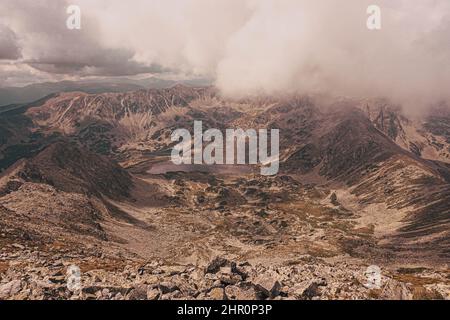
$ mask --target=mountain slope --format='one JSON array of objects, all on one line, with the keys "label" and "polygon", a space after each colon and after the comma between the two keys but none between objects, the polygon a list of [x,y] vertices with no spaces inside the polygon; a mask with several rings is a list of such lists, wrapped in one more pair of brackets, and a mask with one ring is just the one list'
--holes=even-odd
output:
[{"label": "mountain slope", "polygon": [[[167,213],[171,205],[180,210],[184,206],[195,212],[203,210],[241,212],[233,203],[270,212],[270,199],[288,206],[293,198],[278,194],[277,187],[261,191],[266,182],[241,190],[227,180],[226,175],[251,175],[254,168],[235,168],[227,173],[226,168],[208,168],[210,179],[199,178],[205,170],[204,166],[183,169],[167,163],[171,145],[170,134],[176,128],[192,129],[193,120],[202,120],[205,128],[280,128],[280,150],[281,154],[280,175],[305,185],[294,191],[301,200],[304,194],[309,207],[320,200],[321,212],[328,212],[328,198],[334,191],[340,196],[332,201],[332,211],[369,230],[379,244],[378,251],[423,253],[446,259],[448,255],[449,224],[450,168],[445,161],[445,144],[438,151],[436,142],[448,138],[447,118],[443,114],[425,117],[422,122],[409,119],[398,109],[384,105],[379,109],[366,110],[363,103],[343,99],[327,105],[318,97],[262,97],[240,100],[228,100],[222,97],[212,88],[194,88],[177,86],[167,89],[105,94],[64,93],[6,112],[0,122],[0,129],[7,133],[0,146],[4,150],[32,145],[33,149],[28,152],[9,152],[4,161],[5,168],[21,158],[33,157],[17,165],[19,180],[48,184],[62,191],[117,199],[117,206],[136,214],[136,219],[145,219],[141,212],[157,206],[152,198],[158,194],[160,204]],[[128,202],[133,195],[147,209],[135,208]],[[154,194],[145,194],[149,184],[158,186]],[[117,160],[131,175],[112,163]],[[351,237],[360,237],[360,231],[351,231]],[[14,191],[18,190],[14,183],[8,186]],[[131,181],[138,181],[138,187],[132,187]],[[19,129],[13,129],[16,122],[20,124]],[[62,138],[67,142],[54,144]],[[431,148],[437,152],[431,158]],[[261,219],[269,219],[262,212]],[[339,199],[341,194],[348,198]],[[371,241],[363,242],[366,247]],[[332,229],[334,238],[337,231]]]},{"label": "mountain slope", "polygon": [[97,195],[104,195],[113,198],[128,197],[132,184],[131,178],[129,174],[117,165],[107,158],[94,154],[87,150],[71,144],[68,142],[57,142],[49,146],[37,155],[29,160],[25,161],[21,169],[18,171],[17,176],[26,181],[40,183],[44,183],[53,186],[59,190],[76,193],[83,193]]}]

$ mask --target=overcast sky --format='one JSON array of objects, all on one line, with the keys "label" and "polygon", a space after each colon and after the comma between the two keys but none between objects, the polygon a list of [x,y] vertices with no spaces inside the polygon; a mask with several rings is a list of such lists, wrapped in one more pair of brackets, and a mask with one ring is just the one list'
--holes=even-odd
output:
[{"label": "overcast sky", "polygon": [[[450,78],[450,0],[440,0],[216,0],[0,0],[0,86],[21,85],[37,82],[88,77],[178,74],[184,77],[204,76],[213,78],[224,94],[239,95],[260,93],[309,92],[331,92],[336,94],[365,96],[380,95],[411,101],[448,98]],[[71,4],[80,5],[82,15],[82,30],[68,30],[66,26],[66,7]],[[368,4],[378,4],[382,10],[382,30],[370,31],[366,26]]]}]

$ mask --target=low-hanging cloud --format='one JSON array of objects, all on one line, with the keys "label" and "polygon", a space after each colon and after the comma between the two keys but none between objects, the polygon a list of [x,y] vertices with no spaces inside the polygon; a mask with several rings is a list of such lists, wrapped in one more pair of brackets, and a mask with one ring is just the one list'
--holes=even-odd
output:
[{"label": "low-hanging cloud", "polygon": [[442,98],[448,94],[448,84],[450,80],[450,53],[448,40],[450,36],[449,1],[377,1],[382,11],[382,30],[372,31],[366,27],[366,9],[371,2],[358,0],[344,1],[329,0],[325,1],[282,1],[276,4],[270,1],[261,2],[254,14],[246,25],[230,39],[225,56],[218,65],[217,74],[218,84],[226,92],[232,94],[259,91],[272,93],[289,91],[328,92],[345,95],[374,96],[383,95],[397,99],[414,101],[419,98]]},{"label": "low-hanging cloud", "polygon": [[[234,96],[263,93],[270,94],[300,92],[326,92],[340,95],[361,96],[384,96],[404,102],[426,103],[432,100],[447,99],[449,95],[450,71],[450,2],[446,0],[425,0],[419,1],[393,0],[314,0],[224,0],[150,1],[136,0],[131,8],[126,8],[123,2],[108,1],[98,7],[100,22],[113,44],[124,43],[136,52],[135,58],[140,61],[151,62],[196,73],[206,73],[216,78],[216,84],[225,95]],[[382,29],[377,31],[369,30],[366,25],[368,15],[366,11],[370,4],[377,4],[382,10]],[[100,12],[107,12],[103,20]]]},{"label": "low-hanging cloud", "polygon": [[[25,36],[23,54],[35,68],[52,73],[82,72],[86,73],[135,74],[142,72],[160,71],[165,68],[187,74],[213,77],[217,86],[224,95],[236,97],[257,94],[311,93],[324,92],[339,95],[367,97],[383,96],[406,103],[423,104],[449,98],[450,68],[450,2],[446,0],[424,0],[418,1],[396,0],[203,0],[135,0],[131,3],[118,0],[75,0],[70,3],[80,5],[83,16],[82,32],[78,39],[66,30],[55,31],[54,22],[44,21],[38,39],[32,34]],[[367,7],[373,3],[382,9],[382,29],[375,31],[366,28]],[[65,11],[53,7],[46,21],[55,16],[59,29],[64,27]],[[24,10],[32,2],[18,0],[10,3],[18,10]],[[12,20],[13,29],[20,37],[25,28]],[[55,44],[55,39],[60,39],[62,44]]]}]

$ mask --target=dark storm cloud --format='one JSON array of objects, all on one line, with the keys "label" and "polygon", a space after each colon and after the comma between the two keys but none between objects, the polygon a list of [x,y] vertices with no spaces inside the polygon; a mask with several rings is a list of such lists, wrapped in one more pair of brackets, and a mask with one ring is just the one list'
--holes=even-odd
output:
[{"label": "dark storm cloud", "polygon": [[[134,52],[127,48],[114,48],[108,47],[102,43],[102,35],[94,19],[89,16],[89,12],[82,12],[82,30],[71,30],[66,27],[66,21],[69,16],[66,12],[69,2],[65,1],[59,1],[43,0],[39,1],[17,0],[3,0],[0,4],[0,18],[8,23],[10,33],[0,31],[0,58],[7,59],[16,59],[20,57],[19,46],[14,46],[17,42],[10,40],[17,40],[13,35],[17,35],[23,45],[22,52],[23,59],[22,63],[41,71],[53,74],[66,74],[72,76],[112,76],[133,75],[143,73],[158,73],[164,70],[160,67],[153,64],[139,63],[133,60]],[[9,41],[3,45],[4,40]]]},{"label": "dark storm cloud", "polygon": [[9,28],[5,26],[0,24],[0,60],[15,60],[21,57],[21,49],[18,43],[17,37],[15,33]]},{"label": "dark storm cloud", "polygon": [[134,75],[142,73],[159,73],[163,72],[163,68],[157,65],[146,65],[133,61],[133,52],[123,49],[102,49],[95,52],[84,52],[80,55],[78,49],[78,54],[72,55],[62,56],[55,54],[48,56],[43,56],[38,59],[31,59],[24,62],[38,70],[50,73],[61,74],[67,74],[85,76],[115,76]]}]

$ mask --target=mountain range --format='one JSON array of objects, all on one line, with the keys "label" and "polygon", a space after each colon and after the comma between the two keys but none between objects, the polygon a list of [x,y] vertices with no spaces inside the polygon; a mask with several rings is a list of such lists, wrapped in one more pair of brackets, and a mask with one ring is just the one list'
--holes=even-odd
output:
[{"label": "mountain range", "polygon": [[[67,252],[99,253],[142,263],[161,259],[161,265],[205,266],[217,255],[228,261],[245,261],[252,265],[290,266],[303,265],[312,258],[323,273],[330,266],[344,271],[343,262],[356,268],[371,264],[381,265],[403,294],[438,294],[444,297],[448,287],[448,262],[450,258],[450,107],[443,103],[418,116],[411,117],[398,106],[385,99],[358,99],[300,95],[255,97],[235,100],[222,97],[215,88],[157,83],[158,88],[142,89],[132,82],[113,91],[109,85],[69,90],[80,84],[64,83],[65,88],[53,94],[46,84],[39,94],[51,93],[34,102],[10,105],[0,109],[0,206],[2,230],[11,230],[2,236],[1,242],[26,246],[54,247],[56,243]],[[195,120],[202,120],[204,128],[280,128],[280,173],[272,177],[261,176],[256,165],[240,166],[173,165],[170,161],[171,132],[178,128],[192,129]],[[343,293],[329,290],[344,287],[347,282],[334,280],[331,272],[324,275],[328,282],[318,295],[339,298]],[[256,278],[251,280],[253,290],[266,295],[296,296],[291,287],[274,292],[261,290]],[[248,281],[243,279],[233,282],[221,281],[224,294],[234,285],[242,291]],[[363,297],[386,294],[393,298],[397,293],[364,291]],[[174,293],[159,288],[158,297]],[[180,296],[189,297],[188,290],[179,289]]]},{"label": "mountain range", "polygon": [[168,88],[178,83],[189,85],[207,85],[211,84],[211,80],[207,79],[169,80],[153,77],[138,79],[122,78],[110,78],[88,79],[76,81],[65,81],[53,82],[37,83],[19,87],[0,87],[0,107],[15,104],[25,103],[37,100],[54,93],[69,92],[77,91],[81,92],[90,93],[125,92],[134,91],[151,88]]}]

